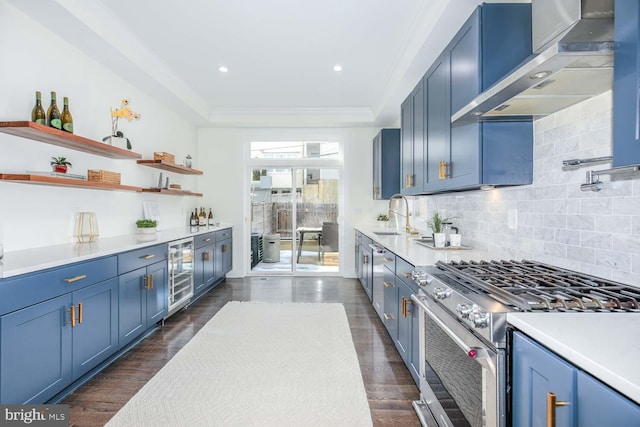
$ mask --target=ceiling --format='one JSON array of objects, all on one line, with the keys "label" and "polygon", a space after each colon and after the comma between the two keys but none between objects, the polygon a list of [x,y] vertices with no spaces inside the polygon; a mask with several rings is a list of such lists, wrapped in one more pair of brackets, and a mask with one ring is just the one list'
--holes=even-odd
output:
[{"label": "ceiling", "polygon": [[[398,123],[401,103],[448,41],[480,0],[325,0],[321,1],[285,0],[192,0],[180,2],[161,0],[30,0],[9,0],[18,8],[114,71],[127,74],[127,79],[155,96],[198,126],[392,126]],[[218,70],[219,66],[229,67],[226,74]],[[344,68],[337,73],[332,68],[338,64]]]}]

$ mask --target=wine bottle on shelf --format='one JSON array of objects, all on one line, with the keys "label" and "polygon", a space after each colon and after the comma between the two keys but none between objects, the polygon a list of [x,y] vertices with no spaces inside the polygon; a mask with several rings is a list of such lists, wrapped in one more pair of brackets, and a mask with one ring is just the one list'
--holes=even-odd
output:
[{"label": "wine bottle on shelf", "polygon": [[51,103],[47,111],[47,125],[54,128],[61,129],[62,127],[61,115],[56,102],[56,92],[52,91],[51,94]]},{"label": "wine bottle on shelf", "polygon": [[73,133],[73,119],[69,109],[68,98],[64,96],[63,101],[63,109],[61,117],[62,129],[63,130],[70,133]]},{"label": "wine bottle on shelf", "polygon": [[208,220],[208,226],[214,226],[214,220],[211,207],[210,209],[209,207]]},{"label": "wine bottle on shelf", "polygon": [[36,90],[36,102],[31,114],[31,121],[42,125],[46,125],[46,115],[41,102],[41,92]]}]

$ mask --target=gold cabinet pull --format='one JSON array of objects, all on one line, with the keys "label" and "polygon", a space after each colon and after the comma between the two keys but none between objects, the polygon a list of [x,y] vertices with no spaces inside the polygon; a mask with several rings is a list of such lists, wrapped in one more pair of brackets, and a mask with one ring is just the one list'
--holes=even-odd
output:
[{"label": "gold cabinet pull", "polygon": [[442,180],[449,178],[448,167],[449,169],[449,162],[444,161],[440,161],[439,164],[439,179]]},{"label": "gold cabinet pull", "polygon": [[374,196],[377,196],[380,192],[379,188],[378,186],[374,186],[374,191],[373,189]]},{"label": "gold cabinet pull", "polygon": [[70,312],[70,323],[72,328],[75,328],[76,324],[75,315],[75,306],[72,305],[69,310]]},{"label": "gold cabinet pull", "polygon": [[209,261],[210,259],[210,254],[208,251],[203,253],[203,260],[205,261]]},{"label": "gold cabinet pull", "polygon": [[149,274],[150,278],[150,289],[153,289],[154,287],[154,277],[152,273],[150,276]]},{"label": "gold cabinet pull", "polygon": [[83,320],[83,305],[84,304],[80,303],[78,305],[78,323],[81,324],[82,324]]},{"label": "gold cabinet pull", "polygon": [[225,253],[228,251],[228,245],[224,244],[226,245],[222,245],[222,252]]},{"label": "gold cabinet pull", "polygon": [[384,257],[384,262],[391,262],[395,260],[391,258]]},{"label": "gold cabinet pull", "polygon": [[152,276],[150,275],[145,275],[144,278],[144,287],[146,290],[150,290],[152,287]]},{"label": "gold cabinet pull", "polygon": [[388,288],[390,287],[394,287],[396,286],[392,283],[391,282],[383,281],[383,285]]},{"label": "gold cabinet pull", "polygon": [[66,283],[72,283],[86,278],[88,276],[84,275],[80,275],[72,278],[64,279]]},{"label": "gold cabinet pull", "polygon": [[402,305],[401,312],[402,316],[406,318],[406,301],[407,301],[403,296],[402,298]]},{"label": "gold cabinet pull", "polygon": [[155,257],[155,254],[147,254],[149,255],[142,256],[139,258],[147,259],[151,259]]},{"label": "gold cabinet pull", "polygon": [[556,395],[551,392],[547,392],[547,427],[556,427],[556,407],[561,406],[566,406],[570,405],[570,402],[561,401],[557,401]]},{"label": "gold cabinet pull", "polygon": [[407,299],[405,299],[405,317],[409,317],[411,315],[410,306],[410,305],[414,303],[411,300]]},{"label": "gold cabinet pull", "polygon": [[401,273],[401,275],[405,278],[409,278],[411,277],[411,273],[405,272]]}]

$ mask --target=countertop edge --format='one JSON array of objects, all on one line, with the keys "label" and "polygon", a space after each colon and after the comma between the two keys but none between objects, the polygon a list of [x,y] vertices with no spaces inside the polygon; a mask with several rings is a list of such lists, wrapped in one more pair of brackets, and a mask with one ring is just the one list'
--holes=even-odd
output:
[{"label": "countertop edge", "polygon": [[157,232],[155,240],[140,240],[133,234],[102,238],[98,238],[95,242],[87,243],[70,243],[20,250],[21,251],[6,252],[0,262],[0,280],[74,263],[85,261],[152,246],[199,235],[224,229],[232,228],[232,224],[220,222],[218,226],[190,231],[189,227],[163,230]]}]

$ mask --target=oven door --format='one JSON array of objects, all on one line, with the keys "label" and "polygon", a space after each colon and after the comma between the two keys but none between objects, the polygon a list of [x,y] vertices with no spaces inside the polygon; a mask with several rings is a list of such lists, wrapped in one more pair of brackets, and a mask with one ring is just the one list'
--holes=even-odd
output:
[{"label": "oven door", "polygon": [[413,294],[412,299],[420,309],[420,350],[425,362],[421,364],[420,383],[421,401],[416,401],[413,405],[423,425],[430,427],[504,427],[506,423],[505,372],[506,362],[504,350],[493,348],[475,335],[455,317],[447,312],[425,293]]}]

